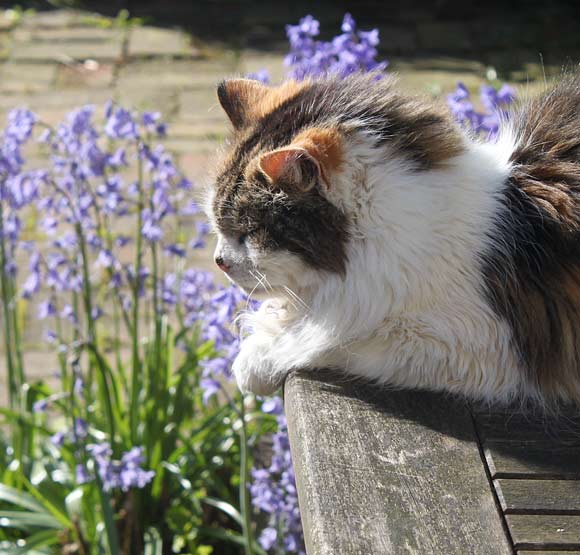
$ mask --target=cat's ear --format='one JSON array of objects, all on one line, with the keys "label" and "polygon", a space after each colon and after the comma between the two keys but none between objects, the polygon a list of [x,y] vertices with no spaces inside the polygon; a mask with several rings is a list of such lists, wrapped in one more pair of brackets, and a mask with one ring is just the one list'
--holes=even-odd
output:
[{"label": "cat's ear", "polygon": [[269,92],[270,88],[255,80],[247,79],[232,79],[223,81],[218,85],[217,94],[220,103],[233,125],[237,129],[244,127],[247,121],[251,116],[253,107],[259,104]]},{"label": "cat's ear", "polygon": [[268,178],[273,183],[282,186],[289,186],[294,190],[306,192],[312,189],[320,180],[321,174],[320,167],[316,159],[312,157],[306,149],[298,147],[288,146],[290,147],[280,149],[264,154],[260,157],[259,164],[260,169]]}]

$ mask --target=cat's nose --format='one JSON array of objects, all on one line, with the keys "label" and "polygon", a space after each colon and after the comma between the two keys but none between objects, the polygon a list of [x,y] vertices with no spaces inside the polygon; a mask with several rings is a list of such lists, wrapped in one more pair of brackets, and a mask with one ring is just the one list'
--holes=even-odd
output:
[{"label": "cat's nose", "polygon": [[230,266],[225,263],[223,257],[221,256],[215,256],[215,261],[217,265],[222,271],[227,273],[230,269]]}]

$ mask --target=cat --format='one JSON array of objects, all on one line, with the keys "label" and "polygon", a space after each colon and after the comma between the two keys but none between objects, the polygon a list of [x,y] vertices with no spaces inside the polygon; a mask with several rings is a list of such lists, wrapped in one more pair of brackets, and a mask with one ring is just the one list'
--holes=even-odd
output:
[{"label": "cat", "polygon": [[252,296],[265,300],[257,312],[243,315],[244,339],[232,368],[241,391],[265,395],[275,392],[291,370],[339,369],[351,375],[402,388],[441,390],[496,403],[528,398],[546,404],[562,401],[580,402],[580,79],[569,75],[536,98],[520,102],[494,142],[477,141],[455,123],[446,108],[431,100],[400,93],[395,77],[357,74],[344,79],[329,77],[270,86],[246,79],[228,79],[218,86],[218,99],[234,127],[227,150],[207,198],[207,211],[218,238],[214,260],[230,279]]}]

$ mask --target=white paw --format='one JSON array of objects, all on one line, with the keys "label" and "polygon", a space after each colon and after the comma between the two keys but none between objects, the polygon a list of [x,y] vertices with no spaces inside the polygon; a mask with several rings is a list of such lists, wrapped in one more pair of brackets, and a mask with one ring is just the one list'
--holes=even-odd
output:
[{"label": "white paw", "polygon": [[274,368],[272,362],[268,359],[269,343],[262,342],[255,335],[249,337],[242,342],[240,352],[233,363],[232,370],[236,380],[239,389],[244,393],[252,392],[257,395],[265,396],[273,394],[282,384],[284,375]]}]

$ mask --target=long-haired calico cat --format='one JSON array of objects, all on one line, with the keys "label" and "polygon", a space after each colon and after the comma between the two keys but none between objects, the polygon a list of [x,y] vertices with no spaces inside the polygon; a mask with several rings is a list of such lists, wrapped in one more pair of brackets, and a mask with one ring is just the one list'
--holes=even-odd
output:
[{"label": "long-haired calico cat", "polygon": [[234,128],[229,151],[209,197],[209,213],[219,239],[214,259],[237,285],[266,299],[258,312],[245,318],[251,333],[244,339],[233,369],[240,388],[262,394],[274,392],[291,369],[337,368],[354,375],[398,386],[446,390],[485,400],[537,399],[542,402],[580,399],[580,81],[569,77],[535,100],[523,102],[494,144],[469,139],[441,106],[399,93],[392,78],[356,75],[343,80],[328,78],[269,87],[250,80],[227,80],[219,86],[218,97]]}]

